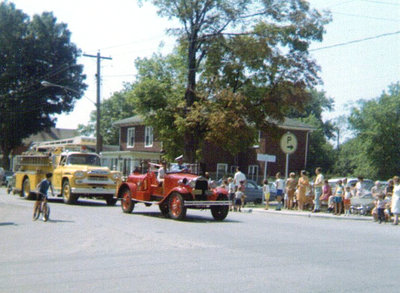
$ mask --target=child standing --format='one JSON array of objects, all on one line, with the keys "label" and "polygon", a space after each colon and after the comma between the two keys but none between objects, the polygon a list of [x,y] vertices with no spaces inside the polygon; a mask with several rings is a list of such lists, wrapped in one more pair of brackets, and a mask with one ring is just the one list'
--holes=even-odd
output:
[{"label": "child standing", "polygon": [[347,186],[345,190],[345,193],[343,201],[345,213],[345,216],[350,216],[351,197],[351,187],[349,186]]},{"label": "child standing", "polygon": [[234,210],[237,211],[237,209],[240,213],[241,211],[242,204],[244,204],[244,191],[245,187],[244,185],[244,181],[240,181],[240,183],[235,194],[235,206]]},{"label": "child standing", "polygon": [[342,182],[342,180],[339,180],[335,191],[334,202],[334,214],[336,215],[340,215],[342,211],[342,203],[344,190]]},{"label": "child standing", "polygon": [[268,210],[269,206],[270,193],[270,189],[268,184],[268,180],[266,179],[264,179],[263,184],[263,192],[265,200],[266,206],[265,205],[265,210]]},{"label": "child standing", "polygon": [[277,173],[276,174],[276,182],[275,180],[276,188],[276,193],[277,205],[276,210],[279,211],[281,210],[283,193],[284,193],[284,187],[285,183],[284,179],[281,178],[281,173],[279,172]]},{"label": "child standing", "polygon": [[231,203],[230,211],[232,211],[235,204],[235,185],[232,177],[229,177],[228,180],[228,188],[229,200],[230,200],[232,204]]},{"label": "child standing", "polygon": [[384,212],[386,204],[387,203],[385,199],[384,200],[384,195],[383,193],[379,193],[377,197],[376,204],[376,206],[378,217],[379,222],[381,225],[382,221],[385,221],[385,214]]}]

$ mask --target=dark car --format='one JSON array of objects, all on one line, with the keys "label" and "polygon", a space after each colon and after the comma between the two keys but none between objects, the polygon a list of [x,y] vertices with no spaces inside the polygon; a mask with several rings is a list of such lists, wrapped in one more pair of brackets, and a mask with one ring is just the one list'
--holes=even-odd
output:
[{"label": "dark car", "polygon": [[15,172],[11,171],[8,170],[4,172],[4,175],[2,185],[8,186],[10,182],[12,179],[14,173]]},{"label": "dark car", "polygon": [[245,199],[245,203],[252,202],[258,204],[262,203],[263,199],[263,194],[262,187],[258,186],[255,181],[251,180],[247,180],[245,191],[246,198]]}]

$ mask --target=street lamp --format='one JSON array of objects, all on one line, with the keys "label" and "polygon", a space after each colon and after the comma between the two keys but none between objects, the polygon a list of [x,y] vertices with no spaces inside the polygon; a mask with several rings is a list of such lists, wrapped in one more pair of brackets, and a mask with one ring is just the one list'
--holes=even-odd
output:
[{"label": "street lamp", "polygon": [[[102,149],[102,141],[100,133],[100,102],[95,103],[91,100],[85,96],[84,97],[86,98],[96,106],[96,113],[97,111],[96,120],[96,153],[100,153]],[[44,87],[53,87],[60,88],[66,91],[70,91],[76,93],[80,95],[81,93],[78,91],[74,89],[69,87],[56,84],[46,81],[41,81],[41,85]]]}]

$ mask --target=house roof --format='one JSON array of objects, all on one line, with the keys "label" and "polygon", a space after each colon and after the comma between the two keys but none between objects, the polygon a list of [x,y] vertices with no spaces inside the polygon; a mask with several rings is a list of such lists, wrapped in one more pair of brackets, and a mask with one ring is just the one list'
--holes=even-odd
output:
[{"label": "house roof", "polygon": [[133,125],[142,124],[144,120],[142,116],[138,115],[136,115],[134,116],[120,120],[114,122],[113,125],[113,126],[117,127]]},{"label": "house roof", "polygon": [[25,145],[29,145],[33,142],[41,142],[53,140],[58,140],[65,139],[78,136],[79,134],[77,130],[73,129],[50,128],[33,135],[23,140],[23,144]]},{"label": "house roof", "polygon": [[289,118],[285,118],[283,122],[278,124],[279,127],[285,129],[295,130],[312,131],[316,130],[316,127],[310,125],[302,122],[298,120]]},{"label": "house roof", "polygon": [[[278,127],[285,129],[296,130],[309,131],[313,131],[317,129],[315,127],[308,124],[302,122],[298,120],[289,118],[285,118],[283,122],[282,123],[278,123]],[[131,117],[120,120],[113,123],[113,126],[118,127],[134,125],[142,124],[144,120],[141,116],[137,115]]]}]

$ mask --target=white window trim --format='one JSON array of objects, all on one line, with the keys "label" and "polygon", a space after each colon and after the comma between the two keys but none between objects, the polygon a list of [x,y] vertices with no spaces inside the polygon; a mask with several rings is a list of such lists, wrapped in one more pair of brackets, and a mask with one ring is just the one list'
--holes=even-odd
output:
[{"label": "white window trim", "polygon": [[252,146],[255,148],[259,148],[260,147],[261,137],[261,131],[258,131],[257,143],[254,145]]},{"label": "white window trim", "polygon": [[[134,148],[135,146],[135,127],[131,127],[127,129],[127,148]],[[132,145],[130,144],[132,136],[133,136],[133,144]],[[132,134],[133,132],[133,135]]]},{"label": "white window trim", "polygon": [[[248,172],[247,177],[253,180],[256,179],[255,181],[256,181],[259,175],[259,165],[249,165],[248,168]],[[252,169],[255,170],[256,170],[258,171],[254,173],[256,174],[254,174],[250,172]],[[256,178],[253,177],[255,176]]]},{"label": "white window trim", "polygon": [[[151,126],[145,126],[145,147],[147,147],[148,148],[153,146],[153,140],[154,142],[153,135],[153,127]],[[149,134],[149,141],[151,143],[147,144],[147,139],[146,139]],[[151,135],[150,137],[149,133],[149,131]],[[151,133],[150,130],[150,128],[151,129]]]},{"label": "white window trim", "polygon": [[224,163],[217,163],[217,171],[216,178],[218,179],[223,176],[220,176],[219,173],[220,167],[223,167],[224,171],[224,174],[221,175],[226,175],[228,170],[228,164]]}]

